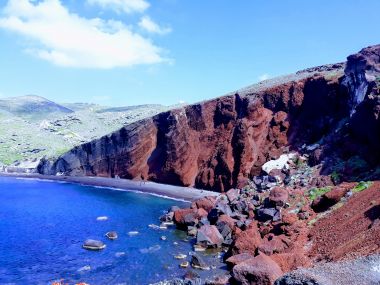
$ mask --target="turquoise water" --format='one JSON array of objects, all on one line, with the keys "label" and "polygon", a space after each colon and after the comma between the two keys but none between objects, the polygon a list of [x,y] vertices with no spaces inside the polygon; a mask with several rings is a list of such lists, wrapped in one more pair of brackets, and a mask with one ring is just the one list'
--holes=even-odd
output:
[{"label": "turquoise water", "polygon": [[[144,194],[64,183],[0,177],[0,284],[50,284],[54,280],[64,279],[67,283],[84,282],[91,284],[147,284],[174,277],[180,277],[187,271],[178,267],[180,261],[173,259],[174,254],[191,252],[191,243],[183,241],[185,237],[183,233],[174,229],[155,230],[147,226],[151,224],[158,224],[158,217],[172,205],[187,206],[185,202],[171,200]],[[101,240],[108,246],[103,251],[93,252],[82,249],[83,241],[89,238]],[[107,231],[118,231],[119,236],[118,240],[110,241],[104,236]],[[98,216],[108,216],[108,221],[97,221]],[[127,235],[131,231],[138,231],[139,235],[133,236]],[[165,242],[160,239],[163,234],[168,238]]]}]

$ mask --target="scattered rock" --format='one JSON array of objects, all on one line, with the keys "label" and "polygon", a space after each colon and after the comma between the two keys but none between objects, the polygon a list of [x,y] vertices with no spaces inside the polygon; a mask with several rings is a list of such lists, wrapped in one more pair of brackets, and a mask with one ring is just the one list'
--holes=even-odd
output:
[{"label": "scattered rock", "polygon": [[108,220],[108,217],[106,216],[99,216],[99,218],[98,216],[96,220],[99,221],[104,221]]},{"label": "scattered rock", "polygon": [[105,248],[106,246],[103,242],[96,240],[88,239],[84,242],[83,247],[84,249],[91,250],[101,250]]},{"label": "scattered rock", "polygon": [[174,258],[177,259],[184,259],[188,256],[184,254],[177,254],[179,255],[175,255]]},{"label": "scattered rock", "polygon": [[202,257],[197,254],[193,254],[192,256],[191,265],[193,268],[204,270],[210,270],[210,268],[205,262],[202,258]]},{"label": "scattered rock", "polygon": [[187,261],[183,261],[185,262],[180,263],[180,265],[178,265],[182,268],[186,268],[189,267],[189,262]]},{"label": "scattered rock", "polygon": [[117,232],[113,231],[108,232],[106,233],[106,237],[111,240],[114,240],[118,238],[118,236]]}]

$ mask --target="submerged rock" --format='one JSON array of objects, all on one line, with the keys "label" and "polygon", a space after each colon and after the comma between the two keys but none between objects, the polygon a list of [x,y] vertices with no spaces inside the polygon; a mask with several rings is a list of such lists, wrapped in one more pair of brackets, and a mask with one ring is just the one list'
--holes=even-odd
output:
[{"label": "submerged rock", "polygon": [[208,266],[202,258],[202,257],[197,254],[193,254],[192,257],[191,264],[193,268],[204,270],[210,270],[210,266]]},{"label": "submerged rock", "polygon": [[116,231],[111,231],[106,233],[106,237],[111,240],[114,240],[118,238],[118,235]]},{"label": "submerged rock", "polygon": [[101,250],[105,248],[107,246],[102,242],[97,240],[87,239],[84,243],[82,247],[85,249],[90,250]]}]

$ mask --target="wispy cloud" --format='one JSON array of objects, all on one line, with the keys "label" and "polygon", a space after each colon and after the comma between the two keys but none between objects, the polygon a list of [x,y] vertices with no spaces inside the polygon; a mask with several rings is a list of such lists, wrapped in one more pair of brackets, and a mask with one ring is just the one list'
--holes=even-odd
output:
[{"label": "wispy cloud", "polygon": [[[28,0],[9,0],[3,11],[3,16],[0,20],[0,27],[23,36],[28,40],[25,50],[35,56],[59,66],[87,68],[102,68],[127,67],[142,64],[153,64],[168,61],[162,55],[162,49],[154,44],[148,39],[133,31],[130,27],[119,21],[96,18],[85,18],[71,12],[58,0],[44,0],[40,1]],[[134,7],[140,7],[142,0],[128,1],[105,1],[95,0],[99,2],[129,3]]]},{"label": "wispy cloud", "polygon": [[92,5],[97,5],[103,8],[104,9],[111,9],[117,12],[123,12],[129,14],[135,12],[143,12],[150,6],[148,2],[143,0],[87,0],[88,3]]},{"label": "wispy cloud", "polygon": [[270,75],[266,73],[264,74],[263,74],[258,77],[259,81],[261,81],[266,80],[270,78]]},{"label": "wispy cloud", "polygon": [[164,34],[170,33],[172,31],[170,27],[162,27],[160,26],[156,23],[149,17],[147,16],[143,16],[145,17],[142,17],[139,23],[140,28],[144,29],[145,30],[150,33],[154,33],[163,35]]}]

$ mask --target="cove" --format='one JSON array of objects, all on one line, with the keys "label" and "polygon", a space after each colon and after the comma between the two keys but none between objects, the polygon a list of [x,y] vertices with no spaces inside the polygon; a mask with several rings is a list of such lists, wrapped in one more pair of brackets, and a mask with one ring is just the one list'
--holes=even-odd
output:
[{"label": "cove", "polygon": [[[182,207],[189,205],[185,202],[177,201],[145,194],[67,183],[0,177],[0,284],[49,284],[53,281],[62,279],[69,284],[84,282],[91,284],[147,284],[183,276],[187,269],[179,269],[179,261],[172,257],[179,253],[188,254],[192,249],[191,243],[185,240],[186,234],[173,228],[159,230],[150,228],[148,224],[158,224],[158,218],[165,210],[174,205]],[[107,246],[103,251],[95,252],[82,249],[83,242],[89,238],[103,241]],[[105,234],[109,231],[117,231],[119,238],[113,241],[106,239]],[[108,217],[108,220],[97,220],[98,217]],[[138,235],[128,235],[133,231],[137,231]],[[167,240],[160,240],[164,234]],[[204,276],[207,272],[198,272]]]}]

